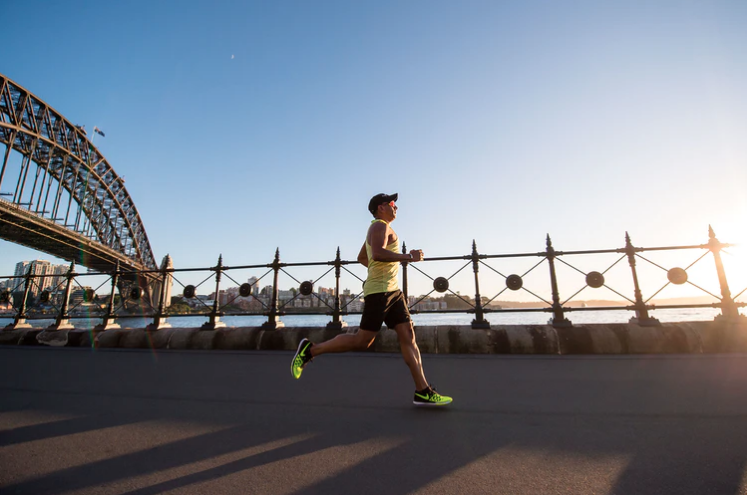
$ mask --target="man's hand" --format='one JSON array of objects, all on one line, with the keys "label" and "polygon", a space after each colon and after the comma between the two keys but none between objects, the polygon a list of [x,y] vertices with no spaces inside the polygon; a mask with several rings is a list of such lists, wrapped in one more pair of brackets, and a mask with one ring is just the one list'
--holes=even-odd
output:
[{"label": "man's hand", "polygon": [[409,253],[412,259],[409,261],[415,262],[422,261],[423,257],[423,251],[421,250],[410,250]]}]

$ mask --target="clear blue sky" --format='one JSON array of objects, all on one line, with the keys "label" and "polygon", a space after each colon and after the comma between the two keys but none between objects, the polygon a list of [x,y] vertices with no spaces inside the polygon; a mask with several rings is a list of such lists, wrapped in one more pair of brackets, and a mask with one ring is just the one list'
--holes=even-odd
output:
[{"label": "clear blue sky", "polygon": [[[356,257],[369,222],[368,199],[377,192],[400,192],[400,216],[393,226],[410,248],[423,248],[427,257],[466,254],[475,238],[482,253],[541,251],[548,232],[559,250],[620,247],[627,230],[639,246],[705,243],[710,223],[722,241],[747,242],[747,1],[502,2],[494,1],[211,1],[43,2],[28,0],[19,12],[34,12],[33,22],[5,22],[0,33],[0,71],[78,124],[100,127],[107,134],[95,143],[120,175],[139,209],[158,260],[169,252],[178,268],[214,265],[220,253],[232,265],[270,262],[277,246],[285,262],[332,260],[338,245],[347,260]],[[48,257],[0,240],[0,274],[11,274],[17,260]]]}]

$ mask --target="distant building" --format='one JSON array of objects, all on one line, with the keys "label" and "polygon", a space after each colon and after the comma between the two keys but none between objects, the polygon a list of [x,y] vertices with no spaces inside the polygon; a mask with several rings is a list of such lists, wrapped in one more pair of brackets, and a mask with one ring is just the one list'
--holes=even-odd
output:
[{"label": "distant building", "polygon": [[68,273],[69,267],[65,265],[51,265],[49,272],[50,276],[44,288],[49,290],[52,292],[64,291],[66,279],[65,275]]},{"label": "distant building", "polygon": [[60,286],[64,284],[65,276],[69,268],[65,265],[52,265],[49,261],[43,260],[35,260],[31,261],[23,261],[16,264],[14,276],[17,278],[7,280],[5,286],[13,291],[24,291],[25,277],[31,269],[31,275],[35,275],[29,290],[30,297],[36,298],[44,290],[50,290],[50,292],[61,289]]},{"label": "distant building", "polygon": [[26,275],[28,271],[28,267],[31,262],[27,261],[17,262],[14,273],[15,278],[8,280],[8,287],[13,291],[23,290],[24,279],[22,278]]},{"label": "distant building", "polygon": [[345,300],[345,304],[347,304],[347,312],[362,312],[364,305],[363,299],[359,298],[349,300]]},{"label": "distant building", "polygon": [[[47,278],[44,276],[48,274],[52,265],[49,261],[41,260],[36,260],[32,261],[23,261],[16,264],[15,277],[22,277],[29,274],[37,276],[32,279],[29,291],[31,297],[36,298],[47,285]],[[16,286],[13,290],[24,290],[24,280],[21,278],[15,278]]]},{"label": "distant building", "polygon": [[252,290],[251,289],[251,294],[255,296],[258,296],[260,291],[259,286],[259,280],[257,277],[253,276],[248,278],[247,283],[251,286]]},{"label": "distant building", "polygon": [[70,298],[69,302],[70,306],[75,306],[80,305],[84,303],[91,303],[93,298],[92,296],[88,301],[86,297],[87,292],[90,295],[94,295],[93,289],[87,286],[83,286],[71,291]]}]

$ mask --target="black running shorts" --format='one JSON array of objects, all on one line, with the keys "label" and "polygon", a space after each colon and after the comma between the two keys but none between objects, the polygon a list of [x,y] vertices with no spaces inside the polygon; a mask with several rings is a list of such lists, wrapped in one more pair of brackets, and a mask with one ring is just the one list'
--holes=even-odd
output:
[{"label": "black running shorts", "polygon": [[392,330],[397,324],[411,322],[409,310],[403,294],[400,290],[390,292],[370,294],[364,297],[364,308],[360,326],[361,329],[371,331],[380,331],[383,322]]}]

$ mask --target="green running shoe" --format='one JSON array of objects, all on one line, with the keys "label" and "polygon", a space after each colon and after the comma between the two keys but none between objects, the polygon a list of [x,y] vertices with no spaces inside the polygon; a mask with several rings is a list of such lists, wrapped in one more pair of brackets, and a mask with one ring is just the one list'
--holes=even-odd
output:
[{"label": "green running shoe", "polygon": [[306,338],[303,338],[300,342],[291,364],[291,374],[295,379],[299,379],[306,364],[312,360],[312,358],[310,350],[313,344]]},{"label": "green running shoe", "polygon": [[451,403],[453,399],[451,397],[443,396],[437,393],[434,387],[428,387],[427,389],[420,391],[416,391],[414,395],[413,404],[417,406],[424,406],[428,407],[439,406],[444,406]]}]

